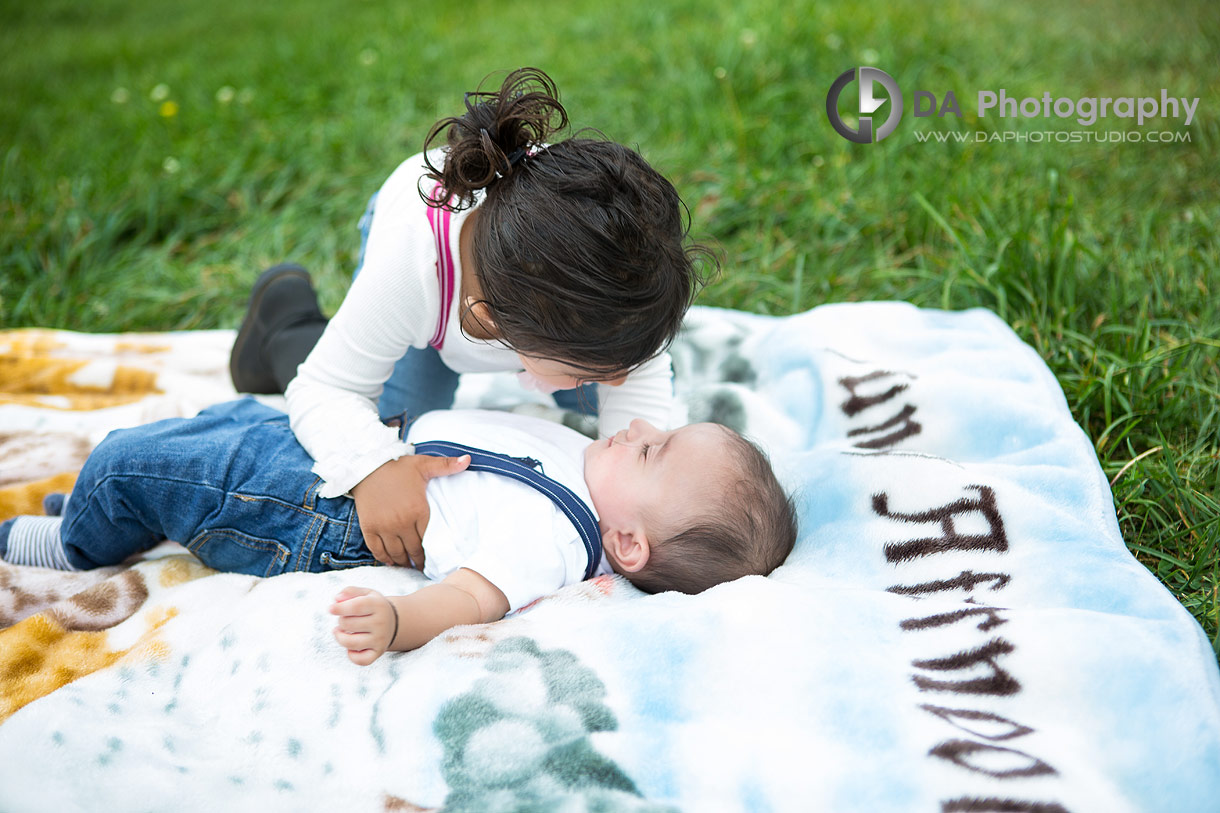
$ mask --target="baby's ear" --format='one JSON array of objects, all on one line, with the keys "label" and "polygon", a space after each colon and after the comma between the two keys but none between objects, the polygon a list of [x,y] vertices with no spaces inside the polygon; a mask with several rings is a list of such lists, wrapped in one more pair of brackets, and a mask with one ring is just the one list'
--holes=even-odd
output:
[{"label": "baby's ear", "polygon": [[603,536],[603,546],[610,549],[617,570],[621,572],[632,573],[638,572],[644,568],[648,561],[650,554],[650,545],[644,531],[631,532],[613,529],[606,532]]}]

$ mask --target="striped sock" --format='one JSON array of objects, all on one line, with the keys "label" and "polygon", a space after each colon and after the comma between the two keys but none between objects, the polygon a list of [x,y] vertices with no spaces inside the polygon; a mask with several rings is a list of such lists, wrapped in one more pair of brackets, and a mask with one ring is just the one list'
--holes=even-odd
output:
[{"label": "striped sock", "polygon": [[7,523],[7,542],[3,557],[6,562],[17,565],[29,565],[70,571],[78,569],[70,564],[66,557],[60,535],[61,517],[19,516]]}]

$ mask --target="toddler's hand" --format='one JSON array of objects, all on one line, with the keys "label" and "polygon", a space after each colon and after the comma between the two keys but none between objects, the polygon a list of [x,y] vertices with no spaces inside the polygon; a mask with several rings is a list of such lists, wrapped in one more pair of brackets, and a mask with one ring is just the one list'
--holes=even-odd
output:
[{"label": "toddler's hand", "polygon": [[415,568],[422,571],[424,566],[422,540],[430,515],[426,494],[427,480],[460,472],[468,467],[470,459],[467,455],[456,458],[408,455],[384,464],[369,475],[351,490],[365,543],[376,559],[383,564]]},{"label": "toddler's hand", "polygon": [[385,595],[367,588],[345,587],[328,610],[339,618],[333,633],[336,641],[347,650],[349,659],[360,666],[371,664],[390,647],[397,630],[397,613],[390,601]]}]

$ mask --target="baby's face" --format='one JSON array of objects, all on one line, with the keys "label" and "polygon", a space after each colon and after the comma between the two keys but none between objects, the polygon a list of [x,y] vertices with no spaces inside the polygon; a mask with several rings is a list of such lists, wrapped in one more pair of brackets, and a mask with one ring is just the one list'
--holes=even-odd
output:
[{"label": "baby's face", "polygon": [[610,528],[624,529],[658,522],[671,532],[707,513],[723,483],[728,482],[730,472],[729,429],[709,423],[689,425],[673,431],[663,431],[638,418],[613,437],[597,441],[585,449],[583,473],[604,532]]}]

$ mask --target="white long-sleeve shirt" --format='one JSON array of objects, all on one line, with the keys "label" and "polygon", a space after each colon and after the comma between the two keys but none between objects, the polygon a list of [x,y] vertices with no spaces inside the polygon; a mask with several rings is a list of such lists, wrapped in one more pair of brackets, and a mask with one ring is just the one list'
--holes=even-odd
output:
[{"label": "white long-sleeve shirt", "polygon": [[[420,190],[430,194],[434,183],[426,178],[423,152],[403,162],[386,181],[379,193],[365,249],[363,265],[336,314],[286,390],[291,426],[300,442],[315,460],[313,471],[324,480],[319,496],[332,497],[344,494],[382,464],[410,453],[410,446],[399,441],[395,430],[381,423],[376,404],[395,364],[410,347],[426,348],[441,324],[443,295],[438,277],[438,247]],[[610,436],[638,417],[664,428],[669,422],[673,396],[671,359],[665,352],[634,371],[620,387],[598,386],[600,436]],[[446,237],[458,290],[452,295],[439,355],[455,373],[522,370],[517,353],[499,341],[471,339],[460,331],[461,275],[459,236],[470,209],[451,214]],[[432,162],[440,163],[443,154],[438,150]]]}]

